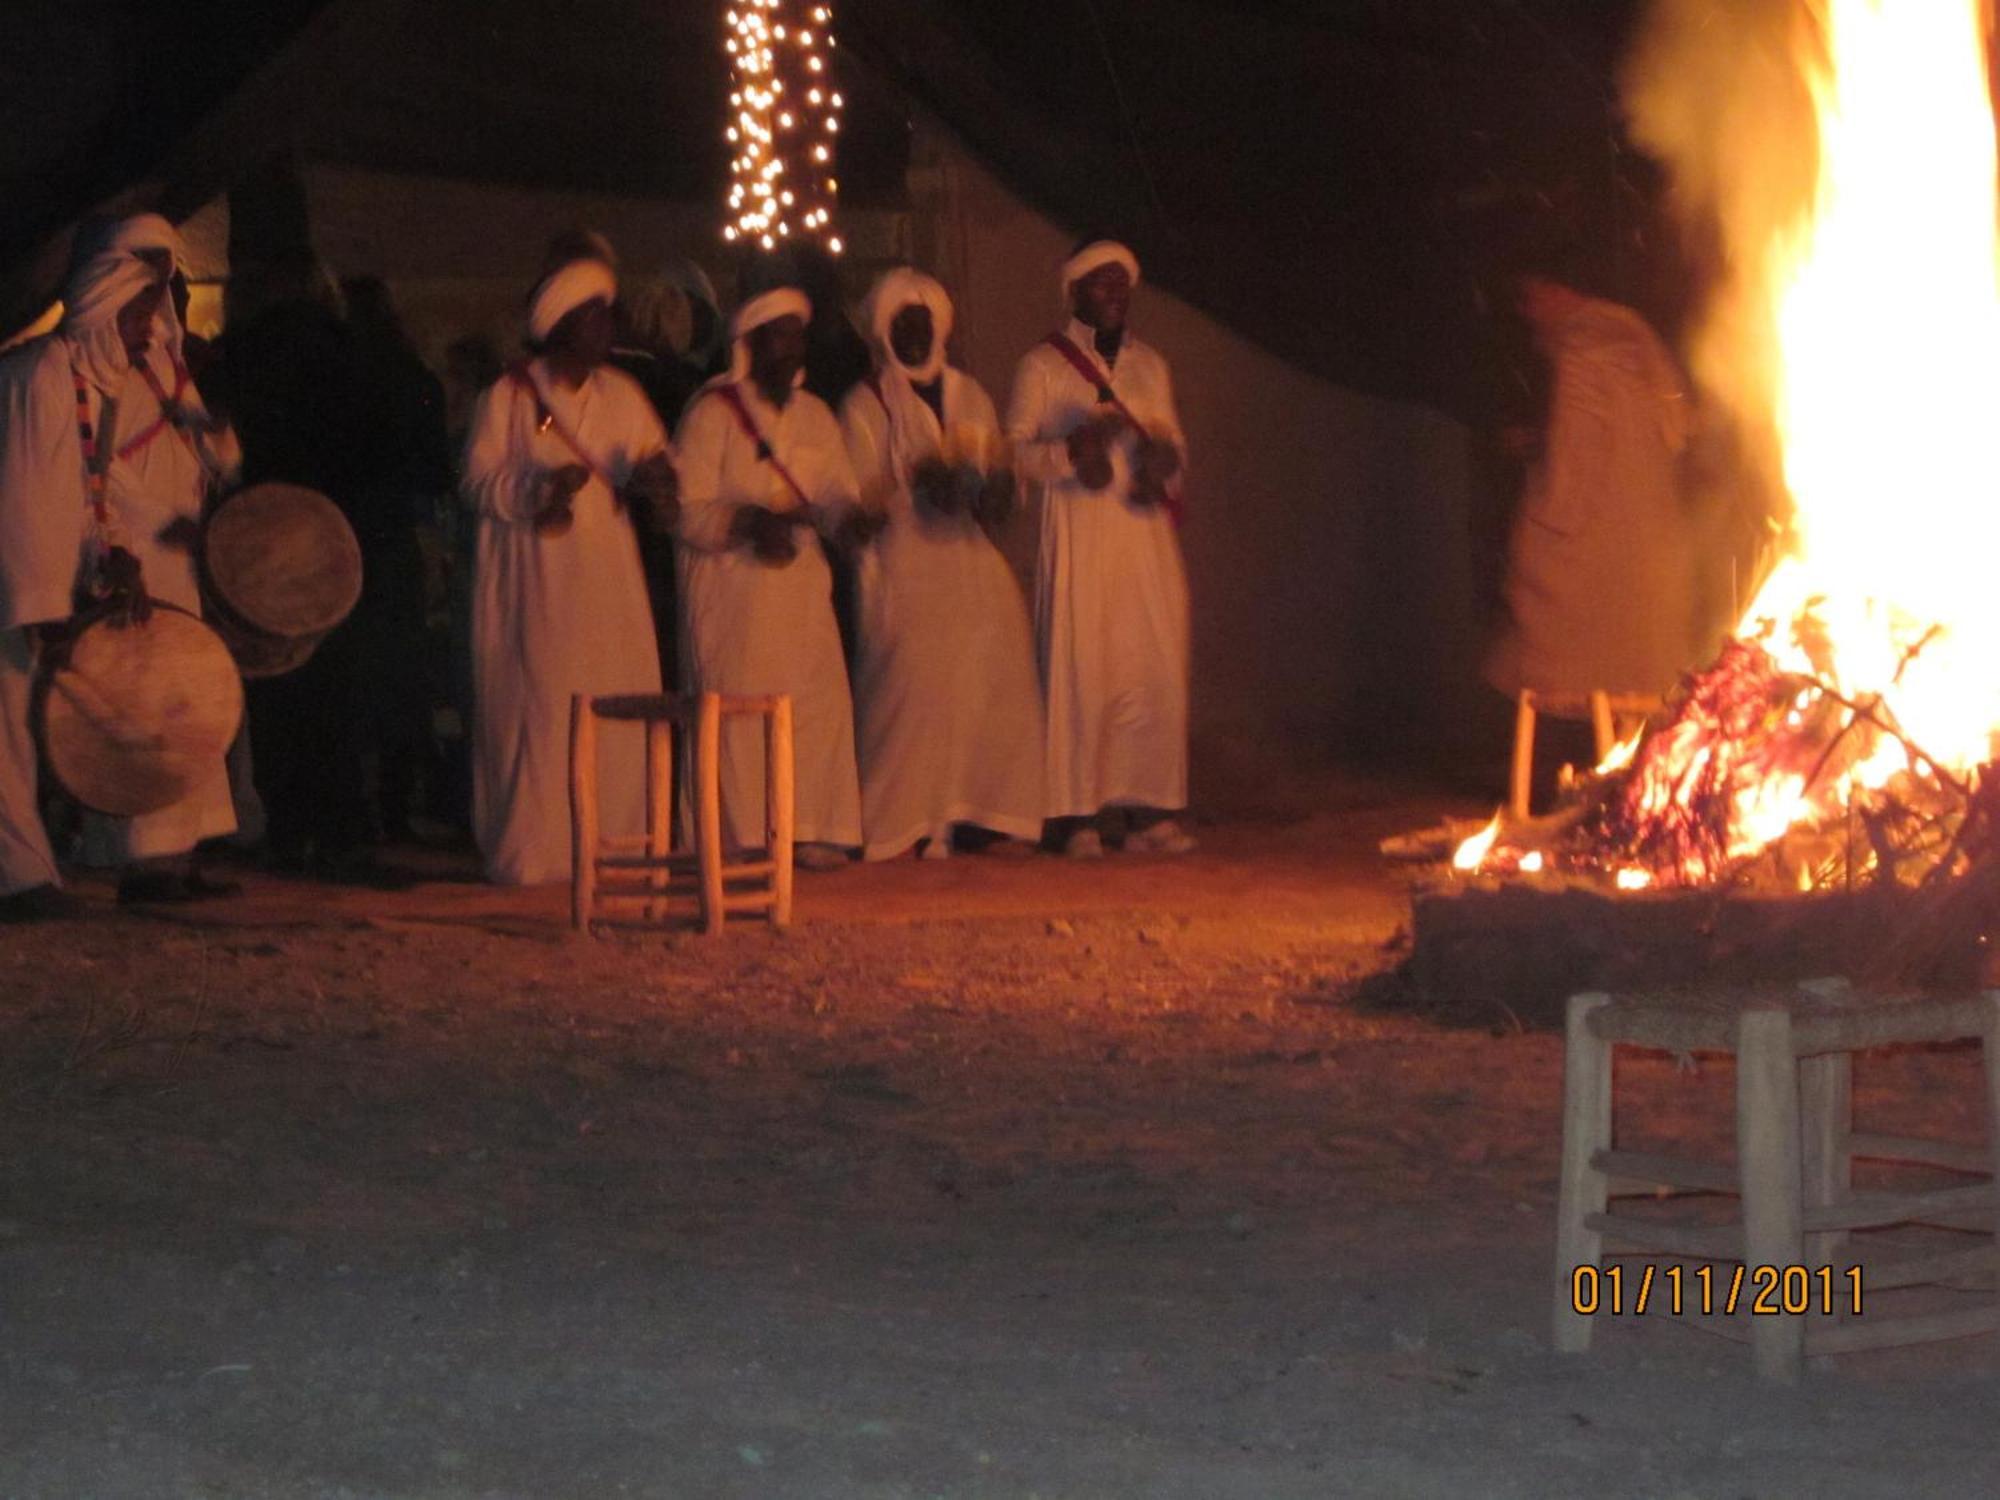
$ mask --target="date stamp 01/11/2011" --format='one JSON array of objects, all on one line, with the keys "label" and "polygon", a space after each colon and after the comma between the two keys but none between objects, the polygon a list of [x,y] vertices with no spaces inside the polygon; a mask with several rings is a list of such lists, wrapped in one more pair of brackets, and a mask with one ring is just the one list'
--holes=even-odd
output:
[{"label": "date stamp 01/11/2011", "polygon": [[1733,1315],[1745,1311],[1754,1316],[1863,1315],[1862,1267],[1740,1265],[1722,1271],[1708,1264],[1691,1267],[1647,1264],[1578,1265],[1571,1273],[1571,1309],[1579,1315],[1642,1315],[1655,1310],[1673,1316]]}]

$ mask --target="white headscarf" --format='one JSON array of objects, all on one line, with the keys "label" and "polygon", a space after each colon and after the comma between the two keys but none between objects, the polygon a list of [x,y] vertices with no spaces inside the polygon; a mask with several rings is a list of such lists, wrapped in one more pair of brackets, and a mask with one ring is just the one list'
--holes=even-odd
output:
[{"label": "white headscarf", "polygon": [[584,258],[568,262],[546,275],[531,294],[528,327],[529,336],[537,344],[544,342],[565,315],[593,300],[601,299],[608,305],[617,299],[617,276],[608,264],[593,258]]},{"label": "white headscarf", "polygon": [[[749,334],[757,328],[787,316],[796,316],[809,324],[812,314],[812,303],[803,291],[793,287],[777,287],[754,298],[740,306],[731,322],[732,360],[728,379],[737,383],[749,377],[751,360],[747,339]],[[794,381],[795,387],[804,384],[805,373],[802,367]]]},{"label": "white headscarf", "polygon": [[679,288],[690,303],[702,303],[711,313],[707,334],[697,343],[692,339],[681,357],[697,370],[706,371],[728,338],[728,325],[721,315],[719,300],[712,282],[701,266],[692,260],[684,259],[667,264],[663,273],[667,280]]},{"label": "white headscarf", "polygon": [[[885,373],[898,374],[916,384],[928,384],[938,378],[945,366],[947,342],[953,326],[954,308],[950,296],[938,280],[912,267],[893,267],[882,275],[871,288],[863,307],[863,324],[875,349],[878,365]],[[925,306],[931,314],[933,339],[924,364],[914,367],[903,364],[895,353],[890,340],[890,325],[903,309],[913,304]]]},{"label": "white headscarf", "polygon": [[[73,271],[64,293],[64,315],[59,331],[72,347],[76,368],[103,392],[112,392],[132,364],[117,325],[118,314],[134,297],[163,280],[157,267],[129,252],[121,250],[98,253]],[[152,327],[153,342],[163,346],[171,359],[179,361],[181,335],[170,297],[163,296]]]},{"label": "white headscarf", "polygon": [[680,286],[664,274],[629,276],[621,283],[620,298],[627,346],[634,346],[657,358],[678,357],[679,352],[689,341],[693,321],[687,296]]},{"label": "white headscarf", "polygon": [[172,224],[162,216],[154,213],[142,213],[118,219],[98,221],[84,226],[79,232],[72,247],[71,262],[73,274],[98,256],[113,253],[142,254],[148,252],[165,252],[176,269],[185,269],[187,258],[184,240]]},{"label": "white headscarf", "polygon": [[1119,264],[1125,268],[1134,287],[1140,283],[1140,268],[1136,256],[1128,247],[1114,240],[1098,240],[1085,245],[1065,261],[1061,269],[1060,296],[1064,310],[1069,311],[1072,285],[1093,271],[1109,264]]}]

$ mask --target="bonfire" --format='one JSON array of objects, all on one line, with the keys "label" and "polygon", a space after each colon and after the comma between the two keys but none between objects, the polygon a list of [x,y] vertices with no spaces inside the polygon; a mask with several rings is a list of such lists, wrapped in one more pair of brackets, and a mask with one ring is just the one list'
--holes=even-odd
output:
[{"label": "bonfire", "polygon": [[1685,679],[1656,724],[1567,786],[1551,814],[1510,826],[1500,817],[1458,847],[1452,862],[1460,872],[1559,874],[1628,889],[1738,888],[1824,890],[1888,883],[1938,892],[1938,911],[1985,912],[2000,884],[2000,776],[1993,763],[2000,720],[2000,564],[1991,547],[2000,457],[1990,435],[2000,420],[2000,240],[1996,240],[1996,135],[1987,66],[1990,6],[1975,0],[1801,0],[1794,59],[1810,98],[1818,148],[1810,195],[1798,218],[1736,245],[1736,290],[1759,308],[1761,342],[1731,324],[1745,362],[1771,350],[1760,391],[1791,505],[1777,559],[1716,661]]}]

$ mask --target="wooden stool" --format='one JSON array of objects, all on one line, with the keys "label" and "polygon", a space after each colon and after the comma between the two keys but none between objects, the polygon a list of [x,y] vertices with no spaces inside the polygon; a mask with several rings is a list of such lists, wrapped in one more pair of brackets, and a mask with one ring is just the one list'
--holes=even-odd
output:
[{"label": "wooden stool", "polygon": [[[1863,1297],[1898,1288],[1934,1285],[1994,1269],[2000,1212],[1993,1176],[2000,1157],[2000,993],[1903,999],[1835,983],[1619,997],[1598,993],[1575,994],[1568,1005],[1553,1327],[1555,1348],[1572,1352],[1588,1348],[1593,1319],[1577,1311],[1578,1267],[1601,1267],[1604,1241],[1694,1261],[1737,1261],[1748,1267],[1849,1267],[1847,1231],[1909,1223],[1980,1231],[1975,1247],[1903,1256],[1864,1268]],[[1615,1148],[1612,1130],[1612,1052],[1620,1044],[1682,1052],[1718,1050],[1736,1055],[1736,1164],[1732,1166]],[[1850,1056],[1870,1047],[1969,1039],[1983,1043],[1989,1130],[1985,1149],[1852,1131]],[[1694,1317],[1706,1328],[1750,1343],[1757,1373],[1769,1379],[1796,1380],[1805,1357],[1931,1341],[2000,1329],[2000,1299],[1985,1294],[1966,1307],[1887,1319],[1864,1303],[1862,1318],[1841,1319],[1816,1311],[1750,1316],[1746,1335],[1732,1318]],[[1741,1217],[1726,1223],[1694,1225],[1607,1211],[1611,1192],[1660,1189],[1735,1194]],[[1917,1191],[1851,1191],[1851,1162],[1858,1157],[1980,1173],[1976,1183]],[[1753,1280],[1746,1277],[1740,1307],[1751,1307]],[[1731,1276],[1715,1276],[1718,1304]],[[1623,1312],[1638,1312],[1627,1284]]]},{"label": "wooden stool", "polygon": [[[657,924],[667,918],[670,895],[696,891],[704,932],[718,934],[728,914],[762,912],[781,930],[790,923],[794,870],[794,758],[790,696],[724,696],[708,692],[697,696],[630,695],[572,698],[570,768],[572,847],[572,924],[587,933],[600,905],[638,905],[643,922]],[[725,863],[720,791],[722,721],[731,716],[760,716],[765,728],[765,845]],[[606,837],[599,830],[597,733],[603,720],[636,722],[646,734],[647,833]],[[695,836],[693,853],[674,850],[670,823],[674,777],[673,730],[694,731]]]},{"label": "wooden stool", "polygon": [[1534,743],[1538,711],[1545,710],[1565,717],[1586,708],[1593,726],[1596,760],[1600,764],[1618,743],[1618,720],[1641,720],[1660,710],[1664,699],[1658,694],[1617,693],[1595,690],[1586,695],[1541,693],[1524,688],[1518,695],[1514,746],[1510,778],[1509,813],[1516,821],[1529,817]]}]

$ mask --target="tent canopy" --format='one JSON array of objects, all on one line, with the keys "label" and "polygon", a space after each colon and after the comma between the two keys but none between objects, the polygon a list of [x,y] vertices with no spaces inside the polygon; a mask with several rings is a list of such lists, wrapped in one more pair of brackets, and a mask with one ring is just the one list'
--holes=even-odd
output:
[{"label": "tent canopy", "polygon": [[[1634,301],[1655,300],[1659,248],[1645,167],[1620,146],[1609,79],[1634,0],[1093,0],[1062,6],[1007,0],[843,0],[836,8],[850,109],[839,150],[843,197],[860,204],[894,203],[902,193],[912,104],[943,120],[1027,199],[1061,222],[1123,235],[1141,252],[1151,277],[1299,366],[1355,388],[1462,409],[1474,402],[1463,347],[1496,205],[1532,197],[1559,204]],[[133,192],[178,217],[282,156],[392,171],[718,202],[726,176],[721,0],[70,0],[11,0],[0,18],[0,323],[32,311],[59,263],[62,231],[90,207]]]}]

